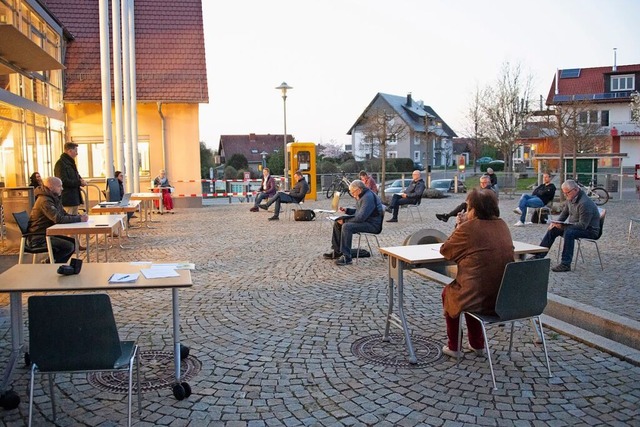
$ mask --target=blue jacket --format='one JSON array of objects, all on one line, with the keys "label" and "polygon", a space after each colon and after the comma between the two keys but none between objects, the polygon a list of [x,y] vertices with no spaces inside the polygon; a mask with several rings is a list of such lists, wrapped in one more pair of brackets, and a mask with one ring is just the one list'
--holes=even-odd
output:
[{"label": "blue jacket", "polygon": [[346,208],[345,213],[349,215],[354,215],[354,217],[347,220],[349,222],[367,222],[382,227],[383,213],[383,206],[378,196],[367,188],[364,188],[360,196],[356,202],[356,208]]}]

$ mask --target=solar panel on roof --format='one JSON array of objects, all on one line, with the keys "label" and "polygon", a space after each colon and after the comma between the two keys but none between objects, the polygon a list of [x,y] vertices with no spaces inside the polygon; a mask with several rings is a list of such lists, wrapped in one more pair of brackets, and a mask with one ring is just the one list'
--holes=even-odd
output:
[{"label": "solar panel on roof", "polygon": [[581,69],[562,69],[560,73],[560,78],[576,78],[580,76],[580,73]]}]

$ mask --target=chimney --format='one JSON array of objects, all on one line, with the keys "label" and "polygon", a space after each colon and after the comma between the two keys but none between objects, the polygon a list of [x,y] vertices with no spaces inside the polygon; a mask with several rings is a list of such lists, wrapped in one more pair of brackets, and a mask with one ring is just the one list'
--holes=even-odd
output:
[{"label": "chimney", "polygon": [[613,66],[612,70],[613,72],[617,71],[617,48],[613,48],[613,54],[614,52],[613,61]]},{"label": "chimney", "polygon": [[412,96],[410,91],[407,95],[407,98],[406,105],[410,107],[412,106]]},{"label": "chimney", "polygon": [[250,133],[249,136],[249,141],[251,142],[255,142],[256,140],[256,134],[254,133]]}]

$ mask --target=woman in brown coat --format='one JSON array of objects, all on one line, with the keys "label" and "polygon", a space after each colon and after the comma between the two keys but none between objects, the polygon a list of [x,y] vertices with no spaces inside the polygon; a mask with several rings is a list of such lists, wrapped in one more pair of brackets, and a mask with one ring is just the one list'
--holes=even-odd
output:
[{"label": "woman in brown coat", "polygon": [[[511,234],[505,222],[499,218],[498,200],[494,191],[482,189],[474,189],[467,196],[468,212],[457,215],[457,228],[442,246],[440,252],[448,260],[456,262],[458,270],[456,279],[444,288],[442,295],[448,340],[448,344],[443,347],[443,352],[450,356],[456,357],[461,348],[458,342],[458,328],[461,310],[484,314],[494,314],[496,299],[506,264],[514,260],[514,254]],[[466,316],[470,349],[479,354],[484,353],[484,343],[481,326],[476,320]]]}]

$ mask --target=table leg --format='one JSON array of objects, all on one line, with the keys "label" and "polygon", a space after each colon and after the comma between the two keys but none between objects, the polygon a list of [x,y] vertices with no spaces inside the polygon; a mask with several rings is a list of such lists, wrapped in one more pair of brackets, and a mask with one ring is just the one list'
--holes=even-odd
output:
[{"label": "table leg", "polygon": [[[389,287],[388,292],[389,304],[385,332],[383,339],[389,341],[389,328],[391,324],[402,329],[404,333],[407,350],[409,354],[409,362],[416,365],[417,361],[411,339],[409,327],[404,312],[404,297],[403,280],[404,262],[389,255]],[[394,281],[396,284],[398,295],[398,314],[393,314],[393,293],[394,295],[393,285]]]},{"label": "table leg", "polygon": [[55,263],[54,257],[53,254],[53,250],[50,236],[46,236],[46,240],[48,251],[49,261],[51,264]]},{"label": "table leg", "polygon": [[179,308],[178,289],[173,287],[172,292],[172,302],[173,324],[174,357],[175,375],[176,383],[180,383],[181,370],[180,347],[180,330],[179,325],[180,321]]},{"label": "table leg", "polygon": [[11,354],[3,375],[2,384],[0,391],[4,392],[8,390],[22,347],[24,338],[22,311],[22,292],[10,292],[10,305],[11,349]]}]

